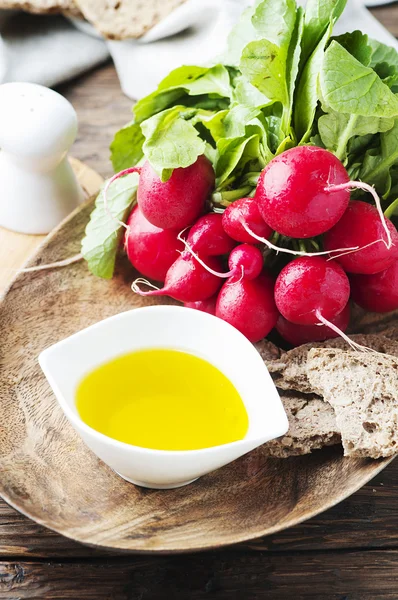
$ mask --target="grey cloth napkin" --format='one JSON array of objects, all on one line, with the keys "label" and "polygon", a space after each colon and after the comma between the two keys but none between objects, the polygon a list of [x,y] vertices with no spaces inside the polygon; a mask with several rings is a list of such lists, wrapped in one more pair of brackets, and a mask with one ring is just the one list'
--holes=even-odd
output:
[{"label": "grey cloth napkin", "polygon": [[109,59],[109,53],[106,43],[102,40],[85,34],[78,30],[66,19],[60,16],[40,16],[21,13],[9,14],[4,10],[0,20],[0,82],[22,81],[37,83],[51,87],[77,76]]}]

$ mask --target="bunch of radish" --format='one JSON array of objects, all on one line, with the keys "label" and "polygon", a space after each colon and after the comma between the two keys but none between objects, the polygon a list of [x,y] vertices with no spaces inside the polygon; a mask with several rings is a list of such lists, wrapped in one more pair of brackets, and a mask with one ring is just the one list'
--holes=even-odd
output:
[{"label": "bunch of radish", "polygon": [[[203,156],[187,169],[176,169],[168,181],[163,184],[149,163],[123,172],[112,179],[132,171],[140,172],[137,202],[126,225],[125,248],[130,261],[143,277],[163,282],[163,287],[159,288],[140,277],[132,285],[134,292],[147,296],[169,296],[189,307],[214,314],[232,324],[253,342],[259,341],[275,327],[283,338],[292,345],[321,340],[340,335],[353,344],[344,333],[350,319],[349,298],[367,310],[382,312],[398,309],[398,233],[392,222],[384,216],[375,189],[364,183],[351,181],[344,166],[331,152],[315,146],[301,146],[286,151],[273,159],[261,173],[254,196],[232,202],[223,214],[210,212],[209,198],[216,182],[211,163]],[[267,269],[267,261],[276,255],[287,254],[290,260],[276,274]],[[373,195],[372,203],[350,199],[350,191],[359,188]],[[280,238],[294,242],[285,247],[277,246]],[[317,252],[307,251],[310,246]]]}]

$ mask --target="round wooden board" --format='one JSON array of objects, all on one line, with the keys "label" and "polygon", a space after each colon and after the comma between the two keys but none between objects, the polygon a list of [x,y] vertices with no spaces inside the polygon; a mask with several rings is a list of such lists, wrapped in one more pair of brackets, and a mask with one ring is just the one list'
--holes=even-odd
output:
[{"label": "round wooden board", "polygon": [[[120,264],[115,278],[110,282],[96,278],[89,273],[84,261],[62,269],[19,274],[11,285],[0,306],[1,343],[0,348],[0,493],[8,503],[37,522],[78,541],[95,546],[134,552],[183,552],[218,547],[266,535],[296,524],[336,504],[365,484],[391,461],[358,460],[343,458],[340,448],[327,449],[304,457],[279,460],[265,458],[260,449],[186,487],[175,490],[157,491],[138,488],[122,480],[88,450],[64,417],[39,367],[37,356],[44,348],[100,320],[128,309],[153,303],[134,295],[129,288],[134,273],[127,264]],[[79,209],[46,239],[30,262],[46,264],[76,254],[92,207],[91,201]]]}]

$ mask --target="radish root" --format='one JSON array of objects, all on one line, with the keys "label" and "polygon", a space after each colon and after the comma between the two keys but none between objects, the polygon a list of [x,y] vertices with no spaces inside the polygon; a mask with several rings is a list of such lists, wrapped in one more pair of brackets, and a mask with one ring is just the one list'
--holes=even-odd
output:
[{"label": "radish root", "polygon": [[333,250],[311,253],[304,251],[297,251],[286,248],[282,248],[275,245],[268,240],[257,235],[252,231],[244,221],[240,221],[245,230],[253,237],[260,242],[265,244],[268,248],[277,252],[278,253],[284,253],[296,256],[307,256],[311,257],[318,256],[330,255],[330,253],[339,252],[343,252],[347,251],[354,252],[362,249],[358,246],[347,248],[342,248]]},{"label": "radish root", "polygon": [[151,293],[151,291],[144,292],[146,291],[141,290],[140,285],[145,285],[152,289],[153,290],[160,291],[160,288],[150,283],[150,282],[143,278],[138,278],[133,281],[133,282],[131,286],[132,291],[142,296],[145,296]]},{"label": "radish root", "polygon": [[354,350],[364,352],[376,352],[369,347],[359,344],[352,340],[341,330],[335,325],[324,317],[318,309],[315,314],[318,319],[321,323],[329,328],[333,331],[338,334],[338,336],[345,340],[350,346]]},{"label": "radish root", "polygon": [[369,193],[373,196],[380,219],[384,229],[386,233],[387,241],[383,240],[376,240],[381,241],[386,245],[387,249],[390,249],[392,245],[392,241],[391,234],[389,230],[387,225],[385,216],[382,209],[380,199],[374,187],[364,182],[358,181],[348,181],[350,182],[334,185],[330,185],[325,188],[325,191],[336,191],[350,189],[360,189]]},{"label": "radish root", "polygon": [[39,265],[37,266],[24,268],[19,270],[18,273],[26,273],[54,269],[64,267],[78,262],[84,259],[81,253],[66,259],[44,265]]},{"label": "radish root", "polygon": [[234,271],[230,271],[225,273],[221,273],[214,270],[207,265],[194,251],[190,245],[181,235],[189,228],[186,228],[178,234],[177,239],[183,243],[185,247],[186,251],[188,251],[202,267],[210,273],[217,277],[222,278],[229,278],[237,273]]},{"label": "radish root", "polygon": [[110,186],[118,179],[122,177],[132,173],[136,173],[140,174],[141,170],[141,167],[133,167],[123,170],[116,174],[107,181],[104,187],[103,192],[104,208],[107,215],[119,225],[124,228],[128,231],[128,226],[111,213],[110,209],[109,209],[107,196]]}]

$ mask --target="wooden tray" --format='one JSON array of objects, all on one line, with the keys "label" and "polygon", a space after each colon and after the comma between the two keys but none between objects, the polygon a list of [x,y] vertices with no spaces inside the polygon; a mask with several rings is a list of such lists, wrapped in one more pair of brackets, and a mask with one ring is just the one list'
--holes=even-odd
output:
[{"label": "wooden tray", "polygon": [[[126,483],[91,453],[75,433],[61,412],[38,365],[37,356],[46,347],[97,321],[125,310],[156,302],[133,295],[129,287],[134,274],[127,264],[121,264],[113,281],[105,281],[91,276],[82,262],[60,270],[18,274],[0,305],[0,493],[9,504],[35,521],[72,539],[95,546],[134,552],[183,552],[218,547],[270,534],[298,523],[338,503],[366,483],[391,461],[356,460],[343,458],[339,448],[323,450],[308,456],[284,460],[268,459],[258,450],[184,488],[166,491],[145,490]],[[79,209],[45,240],[29,264],[48,263],[79,253],[80,243],[92,206],[91,202]]]}]

